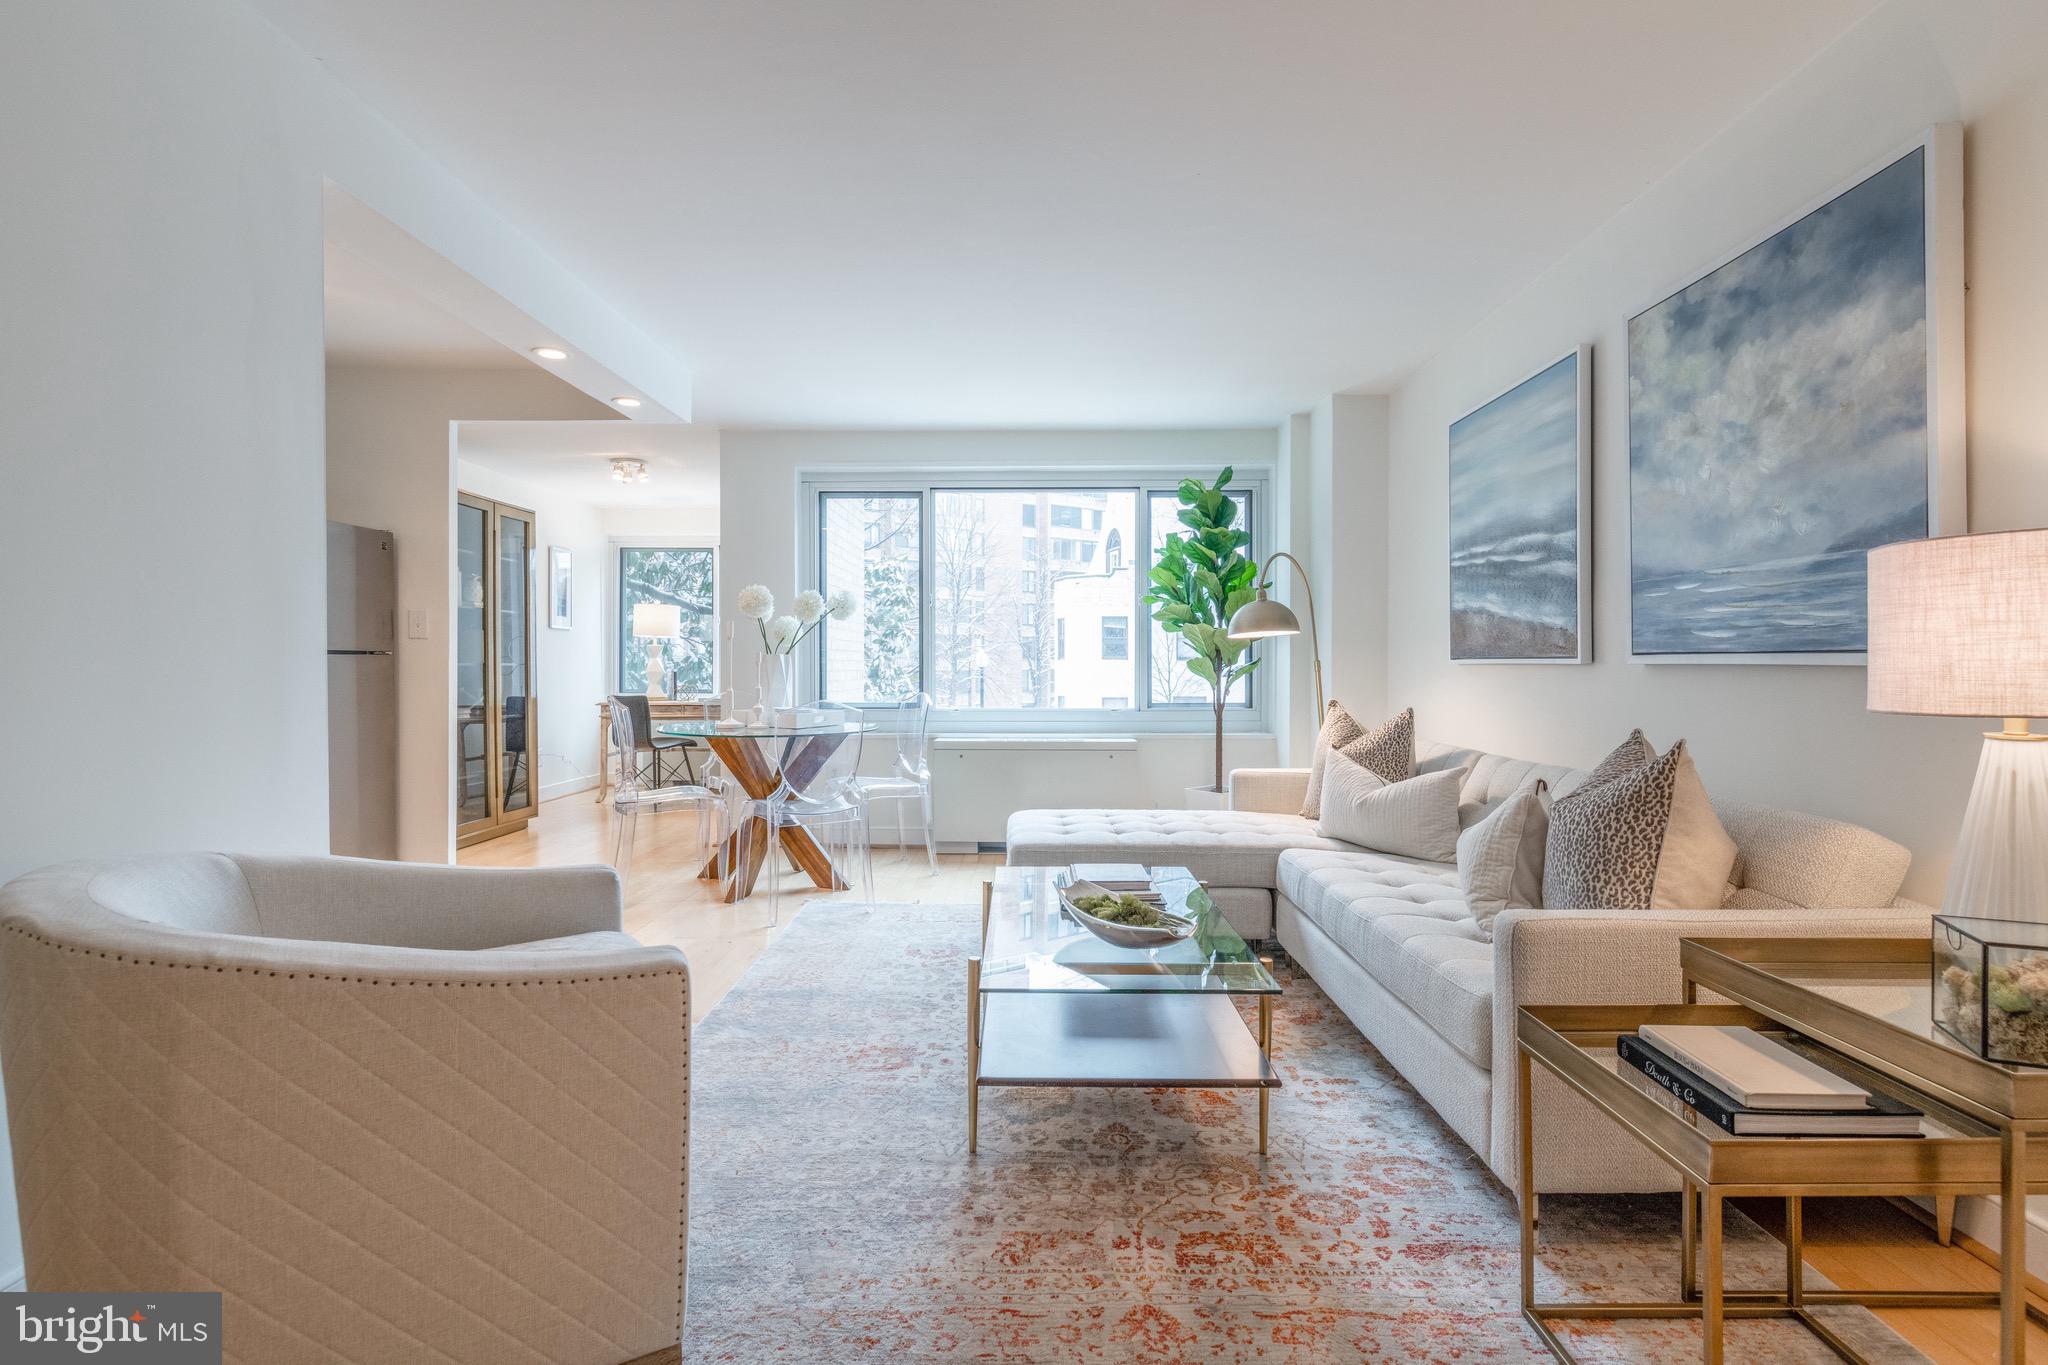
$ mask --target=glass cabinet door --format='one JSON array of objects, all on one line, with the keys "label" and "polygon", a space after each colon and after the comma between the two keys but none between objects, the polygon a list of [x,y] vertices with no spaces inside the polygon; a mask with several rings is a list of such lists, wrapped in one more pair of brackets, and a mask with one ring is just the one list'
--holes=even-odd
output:
[{"label": "glass cabinet door", "polygon": [[488,710],[486,621],[487,571],[485,548],[490,518],[489,508],[462,501],[457,509],[455,639],[456,667],[454,737],[456,823],[459,830],[490,821],[487,727]]},{"label": "glass cabinet door", "polygon": [[522,828],[531,817],[536,800],[537,712],[534,683],[533,592],[535,525],[532,512],[466,493],[459,495],[455,552],[455,709],[453,729],[457,842],[461,847]]},{"label": "glass cabinet door", "polygon": [[529,809],[532,803],[533,706],[531,697],[532,545],[532,524],[522,515],[501,507],[498,514],[496,635],[497,689],[502,711],[502,749],[499,761],[500,813]]}]

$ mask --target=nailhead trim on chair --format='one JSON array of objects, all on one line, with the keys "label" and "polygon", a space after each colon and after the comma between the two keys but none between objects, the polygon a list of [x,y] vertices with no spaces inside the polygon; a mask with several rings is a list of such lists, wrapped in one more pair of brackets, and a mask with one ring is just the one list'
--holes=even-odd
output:
[{"label": "nailhead trim on chair", "polygon": [[[524,980],[476,982],[456,980],[402,980],[344,975],[286,972],[196,963],[161,962],[103,950],[86,949],[59,942],[16,925],[6,925],[5,930],[44,948],[140,966],[207,971],[296,980],[303,974],[306,979],[381,986],[536,986],[594,984],[615,981],[679,977],[683,979],[682,1022],[682,1064],[685,1086],[684,1114],[688,1122],[689,1025],[690,1015],[688,971],[676,969],[582,977],[555,977]],[[688,1174],[686,1145],[684,1166],[679,1172],[678,1241],[676,1332],[679,1344],[621,1363],[625,1365],[681,1365],[680,1340],[684,1323],[687,1287],[686,1275]]]}]

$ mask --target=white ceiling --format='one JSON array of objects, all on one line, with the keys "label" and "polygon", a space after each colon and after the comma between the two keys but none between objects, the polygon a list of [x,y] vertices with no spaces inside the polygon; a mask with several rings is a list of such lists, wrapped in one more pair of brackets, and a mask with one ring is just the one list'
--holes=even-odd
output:
[{"label": "white ceiling", "polygon": [[1035,0],[1031,3],[846,0],[256,0],[285,30],[697,374],[700,422],[963,425],[1226,424],[1272,421],[1334,390],[1382,388],[1500,303],[1873,7],[1873,0],[1724,0],[1694,5],[1621,0]]},{"label": "white ceiling", "polygon": [[[515,422],[465,421],[457,424],[457,457],[564,497],[599,507],[699,509],[715,514],[719,504],[719,432],[703,427],[602,420],[585,421]],[[647,461],[650,477],[646,484],[621,484],[611,479],[610,459],[623,456]]]},{"label": "white ceiling", "polygon": [[326,355],[330,361],[346,364],[410,365],[415,367],[468,369],[518,367],[531,361],[464,323],[332,242],[325,246]]}]

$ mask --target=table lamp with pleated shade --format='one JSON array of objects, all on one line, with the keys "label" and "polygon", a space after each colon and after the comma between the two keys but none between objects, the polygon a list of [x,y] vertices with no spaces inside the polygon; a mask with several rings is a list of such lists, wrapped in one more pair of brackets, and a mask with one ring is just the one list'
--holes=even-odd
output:
[{"label": "table lamp with pleated shade", "polygon": [[1909,541],[1873,549],[1868,560],[1868,708],[1880,712],[2002,719],[2002,730],[1987,731],[1944,898],[1943,910],[1953,914],[2048,922],[2048,734],[2032,732],[2028,718],[2048,716],[2048,528]]}]

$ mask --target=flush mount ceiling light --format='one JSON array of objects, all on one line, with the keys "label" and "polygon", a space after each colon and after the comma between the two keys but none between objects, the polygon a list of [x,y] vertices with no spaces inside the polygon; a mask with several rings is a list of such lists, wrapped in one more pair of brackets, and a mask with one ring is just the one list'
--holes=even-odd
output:
[{"label": "flush mount ceiling light", "polygon": [[612,401],[616,406],[629,409],[641,406],[641,401],[638,397],[626,396],[617,396]]},{"label": "flush mount ceiling light", "polygon": [[650,474],[643,459],[615,458],[611,461],[612,479],[620,483],[644,483],[649,480]]},{"label": "flush mount ceiling light", "polygon": [[565,349],[554,346],[537,346],[530,349],[531,353],[541,359],[549,361],[559,361],[566,360],[569,354]]}]

